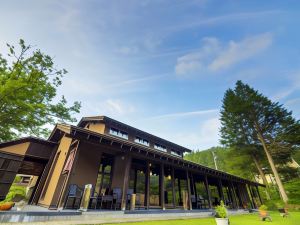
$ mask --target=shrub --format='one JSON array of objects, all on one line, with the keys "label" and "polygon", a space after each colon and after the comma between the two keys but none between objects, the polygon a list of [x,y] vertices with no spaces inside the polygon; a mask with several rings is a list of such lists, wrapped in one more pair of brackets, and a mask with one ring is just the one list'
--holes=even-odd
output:
[{"label": "shrub", "polygon": [[265,205],[261,205],[259,208],[260,211],[265,211],[269,208]]},{"label": "shrub", "polygon": [[10,202],[11,202],[17,197],[25,199],[26,193],[26,188],[22,186],[14,185],[12,185],[9,191],[9,192],[6,197],[1,203]]},{"label": "shrub", "polygon": [[227,218],[227,210],[225,206],[223,200],[222,202],[221,200],[220,205],[218,205],[215,209],[216,213],[215,217],[220,218]]}]

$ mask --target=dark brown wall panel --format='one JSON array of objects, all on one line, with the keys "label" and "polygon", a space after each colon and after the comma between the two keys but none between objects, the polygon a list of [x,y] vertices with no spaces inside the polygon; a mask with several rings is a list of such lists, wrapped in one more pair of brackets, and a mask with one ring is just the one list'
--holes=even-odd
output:
[{"label": "dark brown wall panel", "polygon": [[69,184],[76,184],[80,186],[80,187],[84,187],[84,185],[89,184],[95,185],[96,181],[102,154],[101,147],[86,143],[81,143],[79,147],[79,152],[78,159],[75,165],[74,164],[75,167],[71,176]]}]

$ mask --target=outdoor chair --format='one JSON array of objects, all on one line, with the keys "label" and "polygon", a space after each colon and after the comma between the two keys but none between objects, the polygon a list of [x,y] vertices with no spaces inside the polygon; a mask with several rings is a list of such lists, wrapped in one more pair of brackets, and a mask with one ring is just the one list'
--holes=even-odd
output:
[{"label": "outdoor chair", "polygon": [[91,190],[90,198],[89,203],[89,208],[91,209],[93,205],[93,201],[94,203],[95,201],[94,206],[93,208],[96,209],[97,207],[100,196],[98,194],[95,190],[95,188],[94,186]]},{"label": "outdoor chair", "polygon": [[126,201],[126,206],[129,210],[130,206],[131,202],[130,203],[131,199],[131,195],[135,192],[134,191],[133,189],[129,189],[127,190]]},{"label": "outdoor chair", "polygon": [[203,209],[205,206],[205,199],[201,196],[197,196],[197,206],[196,204],[197,209]]},{"label": "outdoor chair", "polygon": [[262,221],[266,221],[268,219],[270,221],[272,221],[272,219],[270,215],[267,211],[261,210],[259,212],[259,216]]},{"label": "outdoor chair", "polygon": [[104,203],[106,207],[104,208],[109,208],[109,205],[111,210],[113,206],[113,195],[105,195],[101,197],[100,208],[101,209],[103,209],[103,203]]},{"label": "outdoor chair", "polygon": [[279,212],[282,217],[286,217],[289,216],[288,210],[285,208],[282,208],[278,209]]},{"label": "outdoor chair", "polygon": [[119,209],[121,209],[122,196],[122,192],[121,188],[114,188],[113,191],[113,202],[114,208],[116,211],[117,207]]},{"label": "outdoor chair", "polygon": [[[83,190],[80,188],[75,184],[70,184],[69,187],[68,191],[64,205],[64,208],[67,209],[78,209],[80,206],[81,201],[83,193]],[[71,207],[68,207],[69,200],[73,200],[72,201]],[[77,203],[77,205],[75,204]],[[75,206],[76,205],[76,208]]]},{"label": "outdoor chair", "polygon": [[191,200],[192,206],[193,208],[197,206],[196,196],[195,195],[191,195]]}]

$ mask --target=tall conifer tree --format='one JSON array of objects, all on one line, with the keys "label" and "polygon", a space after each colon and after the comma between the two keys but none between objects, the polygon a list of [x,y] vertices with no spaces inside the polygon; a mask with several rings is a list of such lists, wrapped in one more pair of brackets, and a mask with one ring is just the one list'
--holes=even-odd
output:
[{"label": "tall conifer tree", "polygon": [[[299,123],[292,117],[292,113],[288,111],[277,102],[273,102],[266,97],[259,93],[248,85],[241,82],[242,81],[237,81],[236,85],[234,90],[228,89],[225,93],[221,113],[221,122],[222,126],[221,131],[221,142],[226,145],[231,147],[242,146],[260,146],[263,150],[265,154],[276,181],[281,197],[284,202],[288,202],[288,197],[283,186],[280,175],[278,173],[273,157],[273,155],[285,152],[285,158],[279,159],[286,162],[291,160],[291,154],[295,143],[292,141],[296,131],[295,130]],[[289,147],[289,151],[286,152],[287,147]]]}]

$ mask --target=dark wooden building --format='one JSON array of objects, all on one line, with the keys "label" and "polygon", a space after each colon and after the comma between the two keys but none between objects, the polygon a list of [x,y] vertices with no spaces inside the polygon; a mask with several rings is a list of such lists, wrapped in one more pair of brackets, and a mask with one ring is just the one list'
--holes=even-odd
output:
[{"label": "dark wooden building", "polygon": [[0,199],[5,197],[17,173],[39,176],[36,186],[28,204],[35,204],[53,209],[65,207],[70,207],[69,202],[74,203],[80,196],[76,195],[77,190],[83,189],[86,184],[92,184],[91,207],[96,208],[113,208],[125,210],[130,201],[135,201],[136,208],[150,209],[155,208],[165,209],[182,208],[188,209],[211,208],[223,200],[228,207],[233,208],[257,207],[261,202],[258,187],[263,185],[220,171],[197,164],[183,159],[183,154],[191,150],[104,116],[83,117],[77,126],[62,124],[56,125],[48,140],[44,140],[30,137],[0,144]]}]

